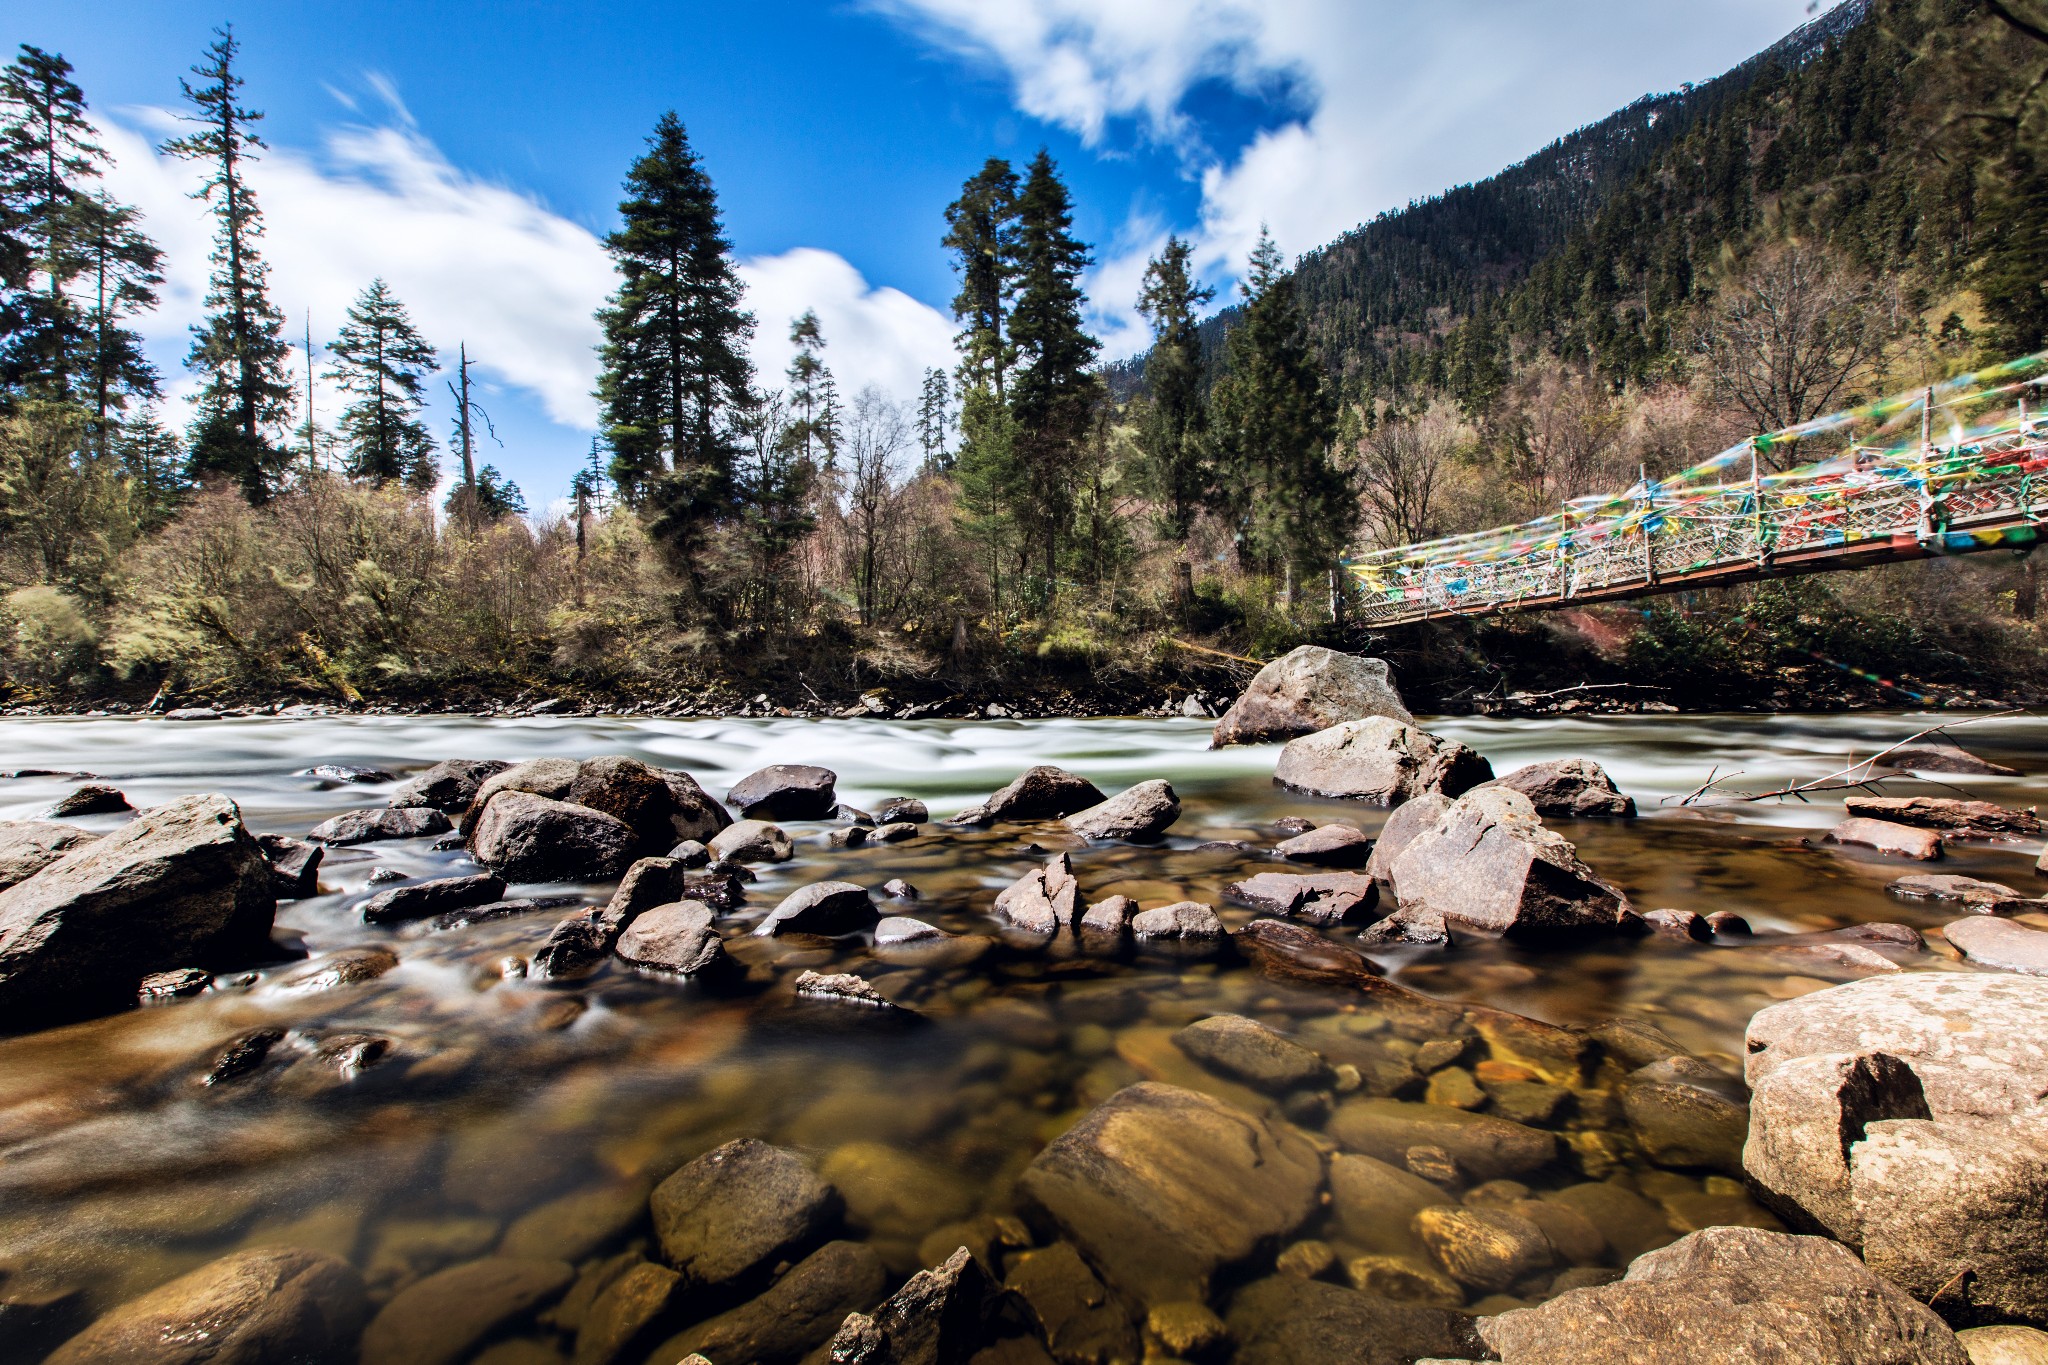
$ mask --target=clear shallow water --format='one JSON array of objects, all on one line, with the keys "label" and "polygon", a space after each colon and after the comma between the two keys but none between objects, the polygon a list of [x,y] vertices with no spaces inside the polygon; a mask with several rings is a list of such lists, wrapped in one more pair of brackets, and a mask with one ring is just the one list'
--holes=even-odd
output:
[{"label": "clear shallow water", "polygon": [[[233,1248],[283,1242],[331,1249],[362,1267],[378,1295],[494,1248],[596,1258],[645,1235],[632,1214],[651,1181],[722,1140],[753,1135],[810,1153],[848,1190],[852,1227],[901,1276],[959,1244],[961,1223],[1016,1213],[1012,1182],[1039,1147],[1123,1083],[1162,1078],[1257,1108],[1271,1103],[1190,1063],[1169,1041],[1174,1028],[1213,1012],[1249,1012],[1362,1069],[1407,1067],[1419,1042],[1347,992],[1282,983],[1240,966],[1145,956],[1092,958],[1006,937],[986,914],[993,892],[1041,861],[1054,831],[1019,825],[855,851],[827,848],[824,824],[789,824],[799,857],[763,872],[727,929],[740,935],[790,888],[827,877],[911,880],[924,894],[915,912],[967,937],[942,961],[879,957],[867,942],[729,940],[748,986],[719,994],[608,968],[585,981],[545,984],[503,979],[499,963],[538,947],[560,910],[439,933],[362,926],[353,908],[380,865],[414,877],[470,870],[466,858],[420,840],[329,851],[320,898],[280,905],[278,924],[315,955],[373,944],[396,950],[402,965],[372,983],[312,995],[279,991],[280,967],[244,988],[0,1042],[0,1286],[79,1286],[87,1311],[108,1307]],[[1207,751],[1205,722],[1149,720],[993,722],[366,719],[176,723],[119,719],[0,721],[0,768],[87,771],[118,784],[139,807],[200,790],[233,796],[255,830],[297,834],[338,811],[382,803],[388,787],[324,784],[292,774],[317,762],[413,770],[440,759],[622,753],[691,772],[713,793],[768,762],[820,763],[839,772],[841,800],[870,810],[886,796],[922,797],[942,819],[1035,763],[1059,763],[1111,790],[1151,777],[1171,779],[1186,809],[1164,846],[1077,849],[1074,861],[1085,895],[1222,902],[1225,883],[1278,866],[1259,853],[1194,851],[1204,839],[1276,843],[1272,821],[1290,813],[1378,826],[1382,812],[1291,795],[1270,784],[1274,747]],[[1838,800],[1685,811],[1664,806],[1719,768],[1746,789],[1817,777],[1927,726],[1920,716],[1644,717],[1430,723],[1509,768],[1575,754],[1599,759],[1645,812],[1635,823],[1561,822],[1587,861],[1646,909],[1735,910],[1762,928],[1809,931],[1880,919],[1933,928],[1946,914],[1887,895],[1886,883],[1914,866],[1801,842],[1841,818]],[[1832,981],[1753,949],[1700,948],[1652,938],[1543,952],[1475,942],[1446,953],[1373,954],[1394,980],[1439,998],[1576,1026],[1639,1017],[1732,1069],[1751,1012]],[[1698,1170],[1658,1170],[1625,1140],[1612,1066],[1540,1077],[1575,1092],[1553,1125],[1592,1155],[1528,1180],[1540,1189],[1602,1175],[1634,1183],[1675,1221],[1762,1218],[1724,1181]],[[2003,719],[1959,730],[1962,742],[2029,775],[1897,786],[2032,806],[2047,788],[2048,722]],[[884,1030],[789,1005],[788,980],[804,967],[858,971],[927,1019],[919,1029]],[[195,1082],[227,1041],[257,1026],[295,1030],[296,1061],[217,1088]],[[2037,844],[1959,846],[1941,868],[2032,888]],[[391,1040],[390,1058],[346,1081],[311,1051],[355,1033]],[[74,783],[60,777],[0,780],[0,819],[34,816]],[[547,888],[600,901],[608,886]]]}]

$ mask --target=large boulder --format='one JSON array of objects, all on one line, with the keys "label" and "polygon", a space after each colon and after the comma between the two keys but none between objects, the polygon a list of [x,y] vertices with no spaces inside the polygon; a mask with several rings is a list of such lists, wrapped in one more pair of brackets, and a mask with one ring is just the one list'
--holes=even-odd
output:
[{"label": "large boulder", "polygon": [[374,894],[361,902],[358,908],[364,923],[387,924],[427,918],[451,911],[489,903],[503,898],[506,882],[491,873],[431,879],[394,888]]},{"label": "large boulder", "polygon": [[437,810],[422,807],[390,808],[386,807],[344,812],[314,826],[308,833],[308,839],[331,845],[343,846],[421,837],[448,832],[452,826],[447,817]]},{"label": "large boulder", "polygon": [[1262,872],[1225,886],[1226,895],[1263,913],[1294,918],[1321,925],[1334,925],[1365,916],[1378,904],[1377,885],[1369,875],[1341,872],[1306,874]]},{"label": "large boulder", "polygon": [[1468,747],[1382,716],[1346,722],[1291,741],[1283,749],[1274,772],[1277,783],[1314,795],[1396,805],[1429,790],[1455,797],[1494,776],[1487,761]]},{"label": "large boulder", "polygon": [[767,820],[819,820],[831,817],[837,804],[835,772],[827,768],[807,765],[774,764],[747,775],[729,790],[726,801],[745,818]]},{"label": "large boulder", "polygon": [[0,822],[0,891],[18,883],[65,856],[67,852],[98,837],[96,833],[75,826],[48,821]]},{"label": "large boulder", "polygon": [[663,1258],[693,1286],[715,1288],[750,1279],[775,1263],[801,1254],[822,1239],[841,1215],[840,1195],[795,1155],[754,1138],[731,1141],[689,1162],[656,1187],[649,1204]]},{"label": "large boulder", "polygon": [[614,817],[633,831],[635,854],[660,855],[684,840],[707,841],[732,821],[730,815],[685,772],[659,769],[624,755],[607,755],[585,760],[550,758],[520,763],[484,781],[463,820],[464,833],[468,834],[499,792],[516,791],[580,805]]},{"label": "large boulder", "polygon": [[394,807],[428,807],[453,815],[466,811],[473,804],[482,784],[513,766],[504,761],[453,759],[437,763],[402,783],[393,791],[388,804]]},{"label": "large boulder", "polygon": [[1830,843],[1870,848],[1882,854],[1920,861],[1938,860],[1943,856],[1943,841],[1939,835],[1927,829],[1869,817],[1853,817],[1836,824],[1824,837]]},{"label": "large boulder", "polygon": [[275,907],[272,869],[234,802],[222,795],[189,796],[145,812],[119,830],[79,847],[0,894],[0,1021],[18,1021],[110,1009],[133,999],[138,981],[152,973],[259,953],[266,947]]},{"label": "large boulder", "polygon": [[2008,808],[1986,801],[1920,796],[1900,798],[1851,795],[1844,800],[1846,814],[1940,830],[1950,838],[1971,839],[2014,839],[2040,836],[2044,827],[2036,810]]},{"label": "large boulder", "polygon": [[1987,917],[1974,917],[1949,923],[1941,930],[1948,942],[1973,962],[2003,970],[2048,976],[2048,932],[2010,921]]},{"label": "large boulder", "polygon": [[1038,1154],[1019,1181],[1020,1192],[1049,1215],[1081,1252],[1114,1284],[1149,1304],[1200,1297],[1212,1273],[1300,1226],[1315,1209],[1322,1180],[1322,1159],[1304,1138],[1211,1097],[1148,1081],[1120,1090]]},{"label": "large boulder", "polygon": [[1633,799],[1620,792],[1602,766],[1589,759],[1571,758],[1530,764],[1495,779],[1495,784],[1517,790],[1530,799],[1538,815],[1545,818],[1632,817],[1637,813]]},{"label": "large boulder", "polygon": [[470,834],[470,849],[477,861],[508,881],[518,883],[608,879],[620,876],[632,862],[637,839],[631,827],[613,816],[581,804],[558,800],[516,789],[502,789],[489,795]]},{"label": "large boulder", "polygon": [[2048,980],[2026,976],[1914,971],[1868,978],[1764,1009],[1751,1020],[1746,1040],[1751,1122],[1743,1163],[1757,1194],[1791,1223],[1826,1231],[1859,1250],[1870,1268],[1958,1323],[2048,1323],[2048,1136]]},{"label": "large boulder", "polygon": [[47,1357],[46,1365],[273,1365],[352,1365],[367,1310],[363,1280],[353,1268],[333,1255],[303,1249],[272,1247],[236,1253],[210,1262],[110,1311]]},{"label": "large boulder", "polygon": [[1060,818],[1101,804],[1106,797],[1092,782],[1052,765],[1039,765],[1028,770],[978,805],[959,812],[947,824],[984,825],[1008,821],[1028,821]]},{"label": "large boulder", "polygon": [[714,912],[702,903],[692,901],[654,907],[640,914],[618,937],[615,951],[623,961],[643,969],[683,977],[701,976],[718,971],[728,963],[721,937],[714,925]]},{"label": "large boulder", "polygon": [[994,913],[1016,927],[1033,933],[1052,934],[1062,927],[1073,927],[1080,905],[1080,890],[1067,854],[1054,854],[1043,867],[1034,869],[997,894],[992,907]]},{"label": "large boulder", "polygon": [[1330,728],[1342,722],[1372,717],[1384,717],[1406,725],[1413,720],[1395,688],[1385,660],[1343,654],[1317,646],[1302,646],[1264,666],[1213,729],[1211,747],[1289,739]]},{"label": "large boulder", "polygon": [[1962,1347],[1940,1317],[1870,1271],[1839,1243],[1752,1228],[1710,1227],[1636,1259],[1617,1283],[1571,1290],[1537,1307],[1478,1319],[1478,1333],[1502,1365],[1702,1365],[1707,1361],[1744,1365],[1970,1365]]},{"label": "large boulder", "polygon": [[1380,884],[1392,886],[1391,869],[1396,859],[1417,837],[1432,827],[1451,806],[1452,799],[1439,791],[1422,793],[1400,804],[1387,817],[1374,844],[1366,865],[1367,874]]},{"label": "large boulder", "polygon": [[840,881],[824,881],[807,885],[789,894],[753,931],[756,936],[773,937],[788,933],[839,935],[871,928],[881,916],[869,893],[857,884]]},{"label": "large boulder", "polygon": [[1201,1019],[1175,1033],[1173,1040],[1180,1050],[1209,1069],[1267,1093],[1282,1094],[1304,1087],[1322,1087],[1331,1084],[1334,1072],[1318,1053],[1260,1022],[1241,1015],[1223,1014]]},{"label": "large boulder", "polygon": [[1535,937],[1614,928],[1627,902],[1619,891],[1599,879],[1577,856],[1575,845],[1542,825],[1527,797],[1505,787],[1482,787],[1457,799],[1429,828],[1413,838],[1387,870],[1402,911],[1438,916],[1451,925],[1493,934]]},{"label": "large boulder", "polygon": [[1091,839],[1135,841],[1156,838],[1178,819],[1182,806],[1169,782],[1154,779],[1136,784],[1106,801],[1067,817],[1065,823],[1077,832]]}]

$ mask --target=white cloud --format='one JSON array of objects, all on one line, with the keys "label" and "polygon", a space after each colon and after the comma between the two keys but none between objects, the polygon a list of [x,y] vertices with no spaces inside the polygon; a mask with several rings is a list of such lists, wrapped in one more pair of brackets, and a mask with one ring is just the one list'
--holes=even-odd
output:
[{"label": "white cloud", "polygon": [[758,318],[752,353],[761,386],[779,388],[793,351],[787,339],[791,323],[808,308],[816,311],[825,345],[823,357],[846,399],[871,384],[898,401],[917,394],[927,367],[952,368],[954,325],[934,309],[894,288],[872,286],[845,258],[817,248],[799,248],[774,256],[757,257],[741,262],[740,273],[747,286],[746,305]]}]

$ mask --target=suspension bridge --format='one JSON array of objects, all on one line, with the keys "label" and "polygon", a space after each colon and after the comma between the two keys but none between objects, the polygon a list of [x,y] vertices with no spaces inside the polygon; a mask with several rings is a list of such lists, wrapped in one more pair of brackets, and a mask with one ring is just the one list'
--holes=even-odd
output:
[{"label": "suspension bridge", "polygon": [[[1555,608],[1782,576],[1866,568],[1875,564],[1998,549],[2028,550],[2048,521],[2048,414],[2029,413],[2029,392],[2048,383],[2048,351],[1750,439],[1667,479],[1642,478],[1622,493],[1572,498],[1557,513],[1527,523],[1367,553],[1345,561],[1362,597],[1362,621],[1390,627],[1441,617]],[[1774,473],[1783,455],[1820,446],[1835,448],[1827,457]]]}]

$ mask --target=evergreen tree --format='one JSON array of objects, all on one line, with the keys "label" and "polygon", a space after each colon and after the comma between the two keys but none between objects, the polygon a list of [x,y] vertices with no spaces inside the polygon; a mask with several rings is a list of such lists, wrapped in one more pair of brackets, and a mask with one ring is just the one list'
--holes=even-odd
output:
[{"label": "evergreen tree", "polygon": [[962,388],[986,387],[1000,400],[1004,398],[1008,371],[1014,359],[1005,337],[1005,326],[1013,285],[1018,178],[1006,159],[989,158],[980,172],[965,183],[960,197],[946,211],[948,231],[941,244],[954,254],[954,265],[961,278],[961,288],[952,305],[956,318],[965,325],[956,342],[961,353],[960,379]]},{"label": "evergreen tree", "polygon": [[[496,521],[510,515],[525,515],[529,509],[519,485],[503,475],[492,465],[487,463],[477,470],[471,498],[464,500],[465,505],[474,509],[475,515],[484,522]],[[452,513],[456,510],[456,498],[463,490],[459,487],[450,494],[448,510]]]},{"label": "evergreen tree", "polygon": [[108,453],[118,424],[130,400],[150,401],[159,395],[158,373],[144,352],[140,336],[123,324],[125,319],[156,307],[156,288],[162,281],[160,249],[138,228],[139,214],[102,193],[82,204],[79,243],[89,301],[83,315],[88,340],[82,382],[94,415],[88,432],[98,454]]},{"label": "evergreen tree", "polygon": [[1150,486],[1164,506],[1162,532],[1170,543],[1184,545],[1196,516],[1208,497],[1213,479],[1204,445],[1203,374],[1195,311],[1214,298],[1214,290],[1195,281],[1189,271],[1191,245],[1171,234],[1160,254],[1147,266],[1137,306],[1152,328],[1153,345],[1145,360],[1144,375],[1149,396],[1140,417],[1138,440]]},{"label": "evergreen tree", "polygon": [[405,308],[380,277],[365,288],[347,312],[347,322],[327,348],[336,360],[327,377],[355,399],[342,413],[340,427],[346,446],[345,467],[352,477],[382,486],[396,480],[421,493],[432,489],[439,475],[434,442],[419,414],[424,398],[422,376],[439,368],[432,347],[418,334]]},{"label": "evergreen tree", "polygon": [[695,557],[707,528],[731,512],[735,417],[751,400],[751,369],[745,352],[754,319],[740,307],[742,290],[720,222],[714,189],[673,111],[662,116],[644,154],[629,171],[621,225],[605,242],[622,276],[621,286],[598,316],[604,335],[598,394],[614,456],[612,476],[624,495],[647,508],[650,530],[696,583]]},{"label": "evergreen tree", "polygon": [[927,368],[921,388],[916,420],[917,437],[923,456],[923,467],[927,473],[951,469],[953,462],[947,442],[947,433],[953,422],[948,385],[945,372],[937,368]]},{"label": "evergreen tree", "polygon": [[187,120],[200,125],[197,132],[164,143],[164,153],[204,164],[207,176],[194,196],[208,203],[216,225],[206,319],[196,327],[187,365],[205,377],[187,458],[195,475],[221,475],[234,479],[253,502],[267,499],[290,464],[290,453],[274,445],[267,434],[290,419],[294,393],[285,369],[289,348],[283,336],[283,318],[268,296],[268,268],[256,248],[262,233],[261,212],[246,179],[246,163],[265,146],[253,129],[263,114],[238,104],[243,80],[233,69],[239,46],[229,26],[220,30],[203,63],[192,70],[202,83],[180,80],[184,96],[197,112]]},{"label": "evergreen tree", "polygon": [[1226,342],[1227,372],[1212,392],[1210,415],[1226,503],[1238,527],[1240,561],[1270,575],[1289,570],[1316,575],[1328,568],[1357,521],[1356,502],[1344,473],[1331,463],[1330,448],[1335,435],[1336,409],[1308,340],[1306,325],[1282,257],[1269,235],[1263,229],[1250,261],[1241,318]]},{"label": "evergreen tree", "polygon": [[[827,449],[817,429],[818,417],[802,418],[798,405],[778,395],[757,395],[740,417],[741,453],[736,465],[735,481],[742,537],[750,560],[741,593],[741,610],[759,625],[780,621],[789,598],[787,564],[794,550],[815,527],[818,477],[817,457]],[[809,373],[813,384],[830,375],[821,365]]]},{"label": "evergreen tree", "polygon": [[1058,544],[1073,524],[1079,467],[1095,406],[1102,396],[1102,384],[1091,368],[1100,344],[1085,331],[1080,313],[1086,298],[1078,281],[1092,260],[1086,247],[1073,236],[1071,199],[1048,153],[1042,148],[1033,160],[1018,206],[1014,272],[1016,295],[1009,330],[1018,362],[1009,397],[1016,430],[1016,455],[1022,465],[1026,500],[1019,511],[1042,555],[1043,572],[1049,587],[1058,572]]},{"label": "evergreen tree", "polygon": [[786,372],[789,383],[786,397],[787,425],[779,440],[793,449],[813,467],[831,463],[837,442],[836,392],[832,375],[820,356],[825,345],[816,311],[808,310],[792,323],[790,340],[796,349]]},{"label": "evergreen tree", "polygon": [[114,452],[136,491],[142,531],[154,531],[169,520],[186,489],[178,473],[184,457],[177,435],[163,424],[154,408],[148,408],[120,427]]}]

